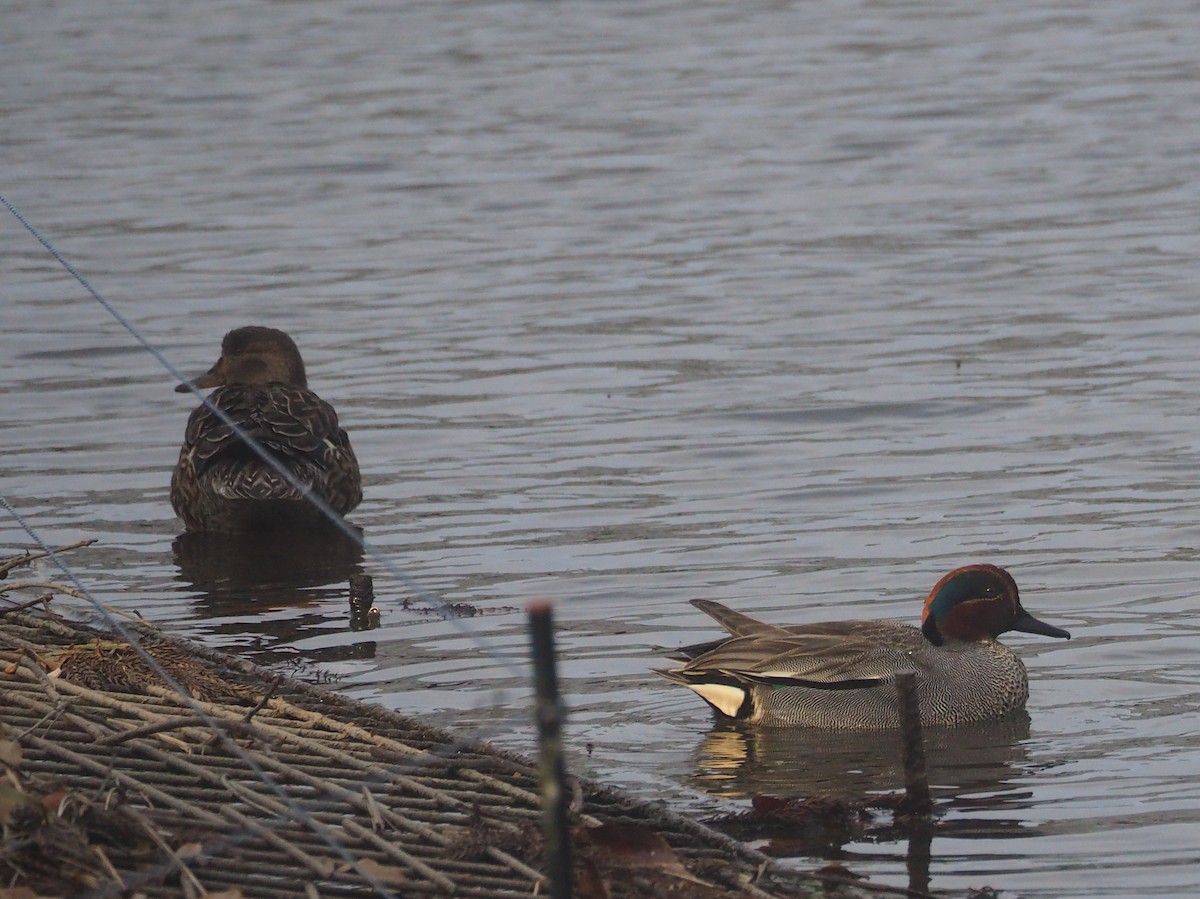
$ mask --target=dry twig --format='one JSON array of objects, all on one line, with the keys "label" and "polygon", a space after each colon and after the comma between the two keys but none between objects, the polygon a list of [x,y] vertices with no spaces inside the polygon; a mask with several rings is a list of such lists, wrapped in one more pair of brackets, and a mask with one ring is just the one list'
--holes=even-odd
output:
[{"label": "dry twig", "polygon": [[93,544],[97,542],[97,538],[89,538],[71,544],[45,551],[32,551],[0,561],[0,579],[5,578],[9,571],[50,555],[61,553]]},{"label": "dry twig", "polygon": [[86,595],[75,588],[60,583],[49,581],[21,581],[5,585],[5,592],[22,589],[36,588],[48,590],[81,599],[87,599]]}]

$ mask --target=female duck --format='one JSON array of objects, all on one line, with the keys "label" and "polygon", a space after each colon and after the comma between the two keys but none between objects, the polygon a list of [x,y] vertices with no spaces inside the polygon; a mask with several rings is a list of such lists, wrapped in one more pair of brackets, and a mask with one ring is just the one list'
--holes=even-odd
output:
[{"label": "female duck", "polygon": [[890,620],[841,621],[783,627],[763,623],[709,600],[692,601],[733,636],[681,649],[675,657],[687,664],[657,673],[696,692],[721,716],[753,724],[838,729],[883,729],[899,726],[894,677],[898,671],[915,671],[922,722],[927,725],[954,725],[999,719],[1024,706],[1028,696],[1027,672],[1019,657],[995,639],[1009,630],[1069,639],[1069,632],[1035,619],[1022,608],[1016,583],[1006,570],[990,564],[974,564],[951,571],[936,584],[925,602],[921,629]]},{"label": "female duck", "polygon": [[296,345],[286,332],[252,325],[234,330],[223,337],[221,357],[207,373],[176,388],[176,392],[215,387],[207,402],[220,409],[291,475],[299,487],[260,457],[208,404],[202,405],[189,416],[182,449],[171,482],[170,501],[188,530],[244,531],[317,524],[323,520],[322,512],[307,499],[310,492],[341,514],[346,514],[362,500],[361,479],[357,460],[333,407],[308,389],[304,365]]}]

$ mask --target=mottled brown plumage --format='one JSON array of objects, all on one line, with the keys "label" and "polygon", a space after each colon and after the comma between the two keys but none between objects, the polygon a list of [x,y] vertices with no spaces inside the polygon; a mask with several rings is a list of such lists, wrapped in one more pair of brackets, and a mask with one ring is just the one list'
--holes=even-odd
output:
[{"label": "mottled brown plumage", "polygon": [[732,636],[679,650],[678,656],[686,665],[657,673],[690,688],[707,701],[718,715],[754,724],[839,729],[879,729],[899,726],[894,678],[899,670],[916,673],[921,720],[928,725],[954,725],[999,719],[1024,706],[1029,694],[1026,670],[1018,656],[994,638],[1010,629],[1069,639],[1068,632],[1034,619],[1022,608],[1015,582],[1003,568],[979,563],[958,568],[942,578],[927,597],[921,629],[889,620],[840,621],[782,627],[763,623],[712,601],[697,600],[692,603],[715,619]]},{"label": "mottled brown plumage", "polygon": [[[211,370],[190,383],[197,389],[216,387],[207,398],[286,469],[299,484],[299,488],[259,456],[214,409],[202,404],[189,417],[179,459],[172,477],[170,499],[187,530],[247,531],[319,524],[325,517],[307,497],[311,492],[340,514],[346,514],[362,501],[361,478],[356,458],[334,408],[308,389],[303,362],[294,342],[284,331],[250,325],[230,332],[223,339],[221,356]],[[190,385],[180,385],[176,390],[185,393]]]}]

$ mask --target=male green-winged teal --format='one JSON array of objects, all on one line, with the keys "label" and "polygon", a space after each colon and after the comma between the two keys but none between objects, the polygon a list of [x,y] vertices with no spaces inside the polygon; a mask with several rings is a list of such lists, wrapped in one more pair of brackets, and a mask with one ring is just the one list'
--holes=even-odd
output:
[{"label": "male green-winged teal", "polygon": [[1069,632],[1037,620],[1022,608],[1015,580],[1002,567],[977,563],[951,571],[936,584],[926,600],[920,628],[889,620],[838,621],[783,627],[763,623],[710,600],[693,600],[693,604],[714,618],[732,636],[682,649],[674,656],[687,664],[657,673],[698,693],[719,716],[758,725],[850,729],[881,729],[899,726],[894,678],[897,671],[915,671],[922,722],[927,725],[954,725],[999,719],[1023,707],[1029,695],[1026,670],[1018,656],[995,639],[1005,631],[1019,631],[1069,639]]},{"label": "male green-winged teal", "polygon": [[[342,515],[362,501],[361,478],[357,460],[333,407],[308,389],[304,365],[294,341],[283,331],[253,325],[230,331],[223,339],[220,358],[210,370],[189,383],[197,389],[216,387],[208,398],[287,469],[308,491],[299,490],[257,455],[208,405],[200,405],[189,417],[179,459],[171,479],[171,503],[188,530],[243,531],[313,525],[322,521],[321,511],[305,498],[309,490]],[[187,393],[189,385],[181,383],[175,391]]]}]

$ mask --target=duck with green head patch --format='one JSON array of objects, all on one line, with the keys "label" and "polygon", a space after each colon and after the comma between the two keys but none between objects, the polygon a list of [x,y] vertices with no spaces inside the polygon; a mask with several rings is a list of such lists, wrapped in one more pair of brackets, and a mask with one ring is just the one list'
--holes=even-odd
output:
[{"label": "duck with green head patch", "polygon": [[761,622],[707,599],[692,603],[715,619],[732,636],[679,650],[675,657],[686,664],[657,673],[698,693],[718,716],[757,725],[852,729],[884,729],[899,726],[894,676],[901,671],[915,672],[923,725],[957,725],[1000,719],[1024,707],[1028,697],[1027,672],[1019,657],[996,639],[1005,632],[1017,631],[1067,639],[1070,633],[1035,618],[1023,609],[1015,581],[1005,569],[987,563],[956,568],[937,582],[925,602],[921,628],[890,620],[839,621],[782,627]]}]

